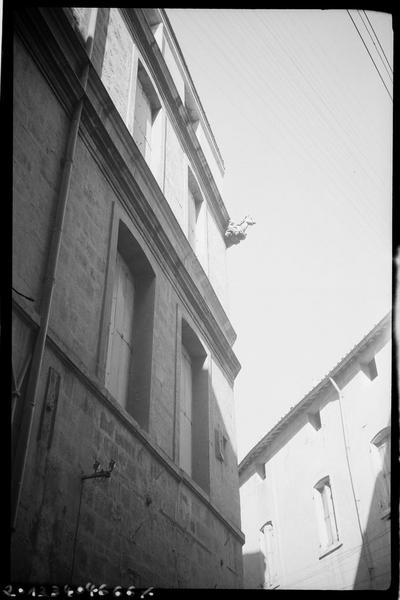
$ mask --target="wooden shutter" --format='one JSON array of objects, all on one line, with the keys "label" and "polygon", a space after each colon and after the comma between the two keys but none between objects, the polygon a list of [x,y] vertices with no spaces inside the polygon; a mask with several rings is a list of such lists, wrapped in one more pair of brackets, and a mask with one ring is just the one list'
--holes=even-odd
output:
[{"label": "wooden shutter", "polygon": [[194,250],[196,249],[196,205],[194,197],[189,187],[188,192],[188,238],[189,242]]},{"label": "wooden shutter", "polygon": [[190,476],[192,473],[192,398],[193,394],[192,389],[192,366],[190,356],[182,345],[181,376],[180,403],[180,465]]},{"label": "wooden shutter", "polygon": [[133,325],[134,307],[134,299],[135,293],[133,276],[121,255],[117,253],[116,267],[113,292],[109,343],[106,376],[106,386],[122,406],[126,406],[128,390],[129,375],[132,364]]},{"label": "wooden shutter", "polygon": [[134,118],[133,137],[142,154],[148,163],[151,158],[151,142],[152,120],[152,111],[150,101],[146,93],[140,80],[137,80]]}]

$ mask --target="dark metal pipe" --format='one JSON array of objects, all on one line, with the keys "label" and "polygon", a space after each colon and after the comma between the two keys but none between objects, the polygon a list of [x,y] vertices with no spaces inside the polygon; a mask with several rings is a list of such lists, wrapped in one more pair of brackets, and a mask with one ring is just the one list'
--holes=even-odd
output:
[{"label": "dark metal pipe", "polygon": [[26,435],[24,440],[21,458],[15,466],[13,475],[12,532],[15,531],[16,522],[22,493],[22,488],[26,469],[29,446],[31,438],[34,418],[34,411],[37,400],[41,373],[49,324],[58,263],[70,186],[72,169],[74,160],[85,94],[89,75],[90,61],[93,52],[94,34],[97,17],[97,9],[95,8],[92,13],[89,25],[87,48],[87,61],[81,79],[83,93],[76,106],[72,118],[61,180],[54,226],[52,236],[47,269],[47,273],[44,283],[43,298],[42,302],[40,326],[33,353],[27,388],[26,406],[28,412],[27,417],[28,421]]}]

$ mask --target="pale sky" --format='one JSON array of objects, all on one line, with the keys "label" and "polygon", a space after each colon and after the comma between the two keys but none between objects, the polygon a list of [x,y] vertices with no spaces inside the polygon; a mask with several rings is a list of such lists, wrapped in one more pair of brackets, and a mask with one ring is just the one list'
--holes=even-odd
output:
[{"label": "pale sky", "polygon": [[223,198],[232,219],[239,220],[250,213],[258,224],[248,229],[248,239],[228,249],[230,302],[227,310],[238,337],[234,349],[243,367],[235,382],[235,409],[239,462],[262,436],[293,406],[391,309],[392,111],[392,85],[392,25],[390,13],[350,11],[370,53],[371,58],[346,10],[270,9],[166,9],[226,165]]}]

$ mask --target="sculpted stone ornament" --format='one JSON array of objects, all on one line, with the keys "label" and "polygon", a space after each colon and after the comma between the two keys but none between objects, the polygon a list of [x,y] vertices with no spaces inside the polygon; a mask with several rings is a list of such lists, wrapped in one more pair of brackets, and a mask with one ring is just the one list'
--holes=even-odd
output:
[{"label": "sculpted stone ornament", "polygon": [[256,222],[250,215],[246,215],[241,222],[236,224],[231,220],[229,222],[228,227],[225,233],[225,239],[227,247],[238,244],[245,239],[247,235],[246,231],[248,226],[256,224]]}]

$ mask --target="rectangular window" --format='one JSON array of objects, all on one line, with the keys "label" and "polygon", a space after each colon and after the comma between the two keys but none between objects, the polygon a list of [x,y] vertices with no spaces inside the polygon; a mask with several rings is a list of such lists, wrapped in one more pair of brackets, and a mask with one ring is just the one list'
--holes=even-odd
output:
[{"label": "rectangular window", "polygon": [[188,221],[188,240],[192,247],[204,270],[207,274],[208,269],[207,260],[207,237],[206,214],[206,207],[198,184],[190,168],[188,168],[188,197],[187,201]]},{"label": "rectangular window", "polygon": [[101,79],[115,106],[125,123],[129,131],[161,188],[163,165],[163,119],[160,101],[156,89],[141,59],[137,48],[133,42],[130,32],[119,10],[111,7],[107,33]]},{"label": "rectangular window", "polygon": [[179,429],[179,441],[178,462],[180,467],[205,491],[209,493],[210,478],[209,467],[209,378],[207,354],[200,340],[186,322],[182,319],[182,330],[180,350],[180,380],[178,401]]},{"label": "rectangular window", "polygon": [[189,187],[188,194],[188,239],[194,250],[196,251],[196,226],[198,214],[199,211],[193,194],[191,189]]},{"label": "rectangular window", "polygon": [[119,252],[117,252],[112,303],[110,327],[110,334],[106,372],[106,386],[113,395],[124,408],[126,407],[130,369],[132,365],[133,331],[135,285],[133,276],[128,266]]},{"label": "rectangular window", "polygon": [[161,173],[162,151],[162,117],[161,104],[159,100],[158,95],[143,65],[139,59],[138,63],[134,112],[133,129],[132,135],[141,153],[150,167],[156,179],[160,182]]},{"label": "rectangular window", "polygon": [[339,538],[331,486],[329,477],[323,477],[314,487],[314,499],[316,503],[316,507],[319,530],[320,538],[320,546],[322,550],[326,549],[337,543]]},{"label": "rectangular window", "polygon": [[105,385],[115,400],[129,412],[144,429],[148,429],[152,360],[155,282],[154,272],[146,256],[126,225],[120,220],[112,286],[112,294],[105,375]]},{"label": "rectangular window", "polygon": [[391,459],[390,440],[390,427],[386,427],[379,432],[373,439],[371,443],[373,447],[376,472],[376,493],[382,518],[390,518],[390,495],[391,483],[390,479],[391,473],[390,457]]},{"label": "rectangular window", "polygon": [[192,379],[192,366],[190,356],[183,345],[182,348],[181,375],[181,391],[180,414],[180,466],[188,475],[192,476],[192,404],[193,400]]},{"label": "rectangular window", "polygon": [[150,160],[151,154],[151,142],[152,120],[152,110],[150,101],[143,88],[140,78],[138,78],[136,88],[135,110],[134,114],[133,137],[139,149],[146,160]]}]

